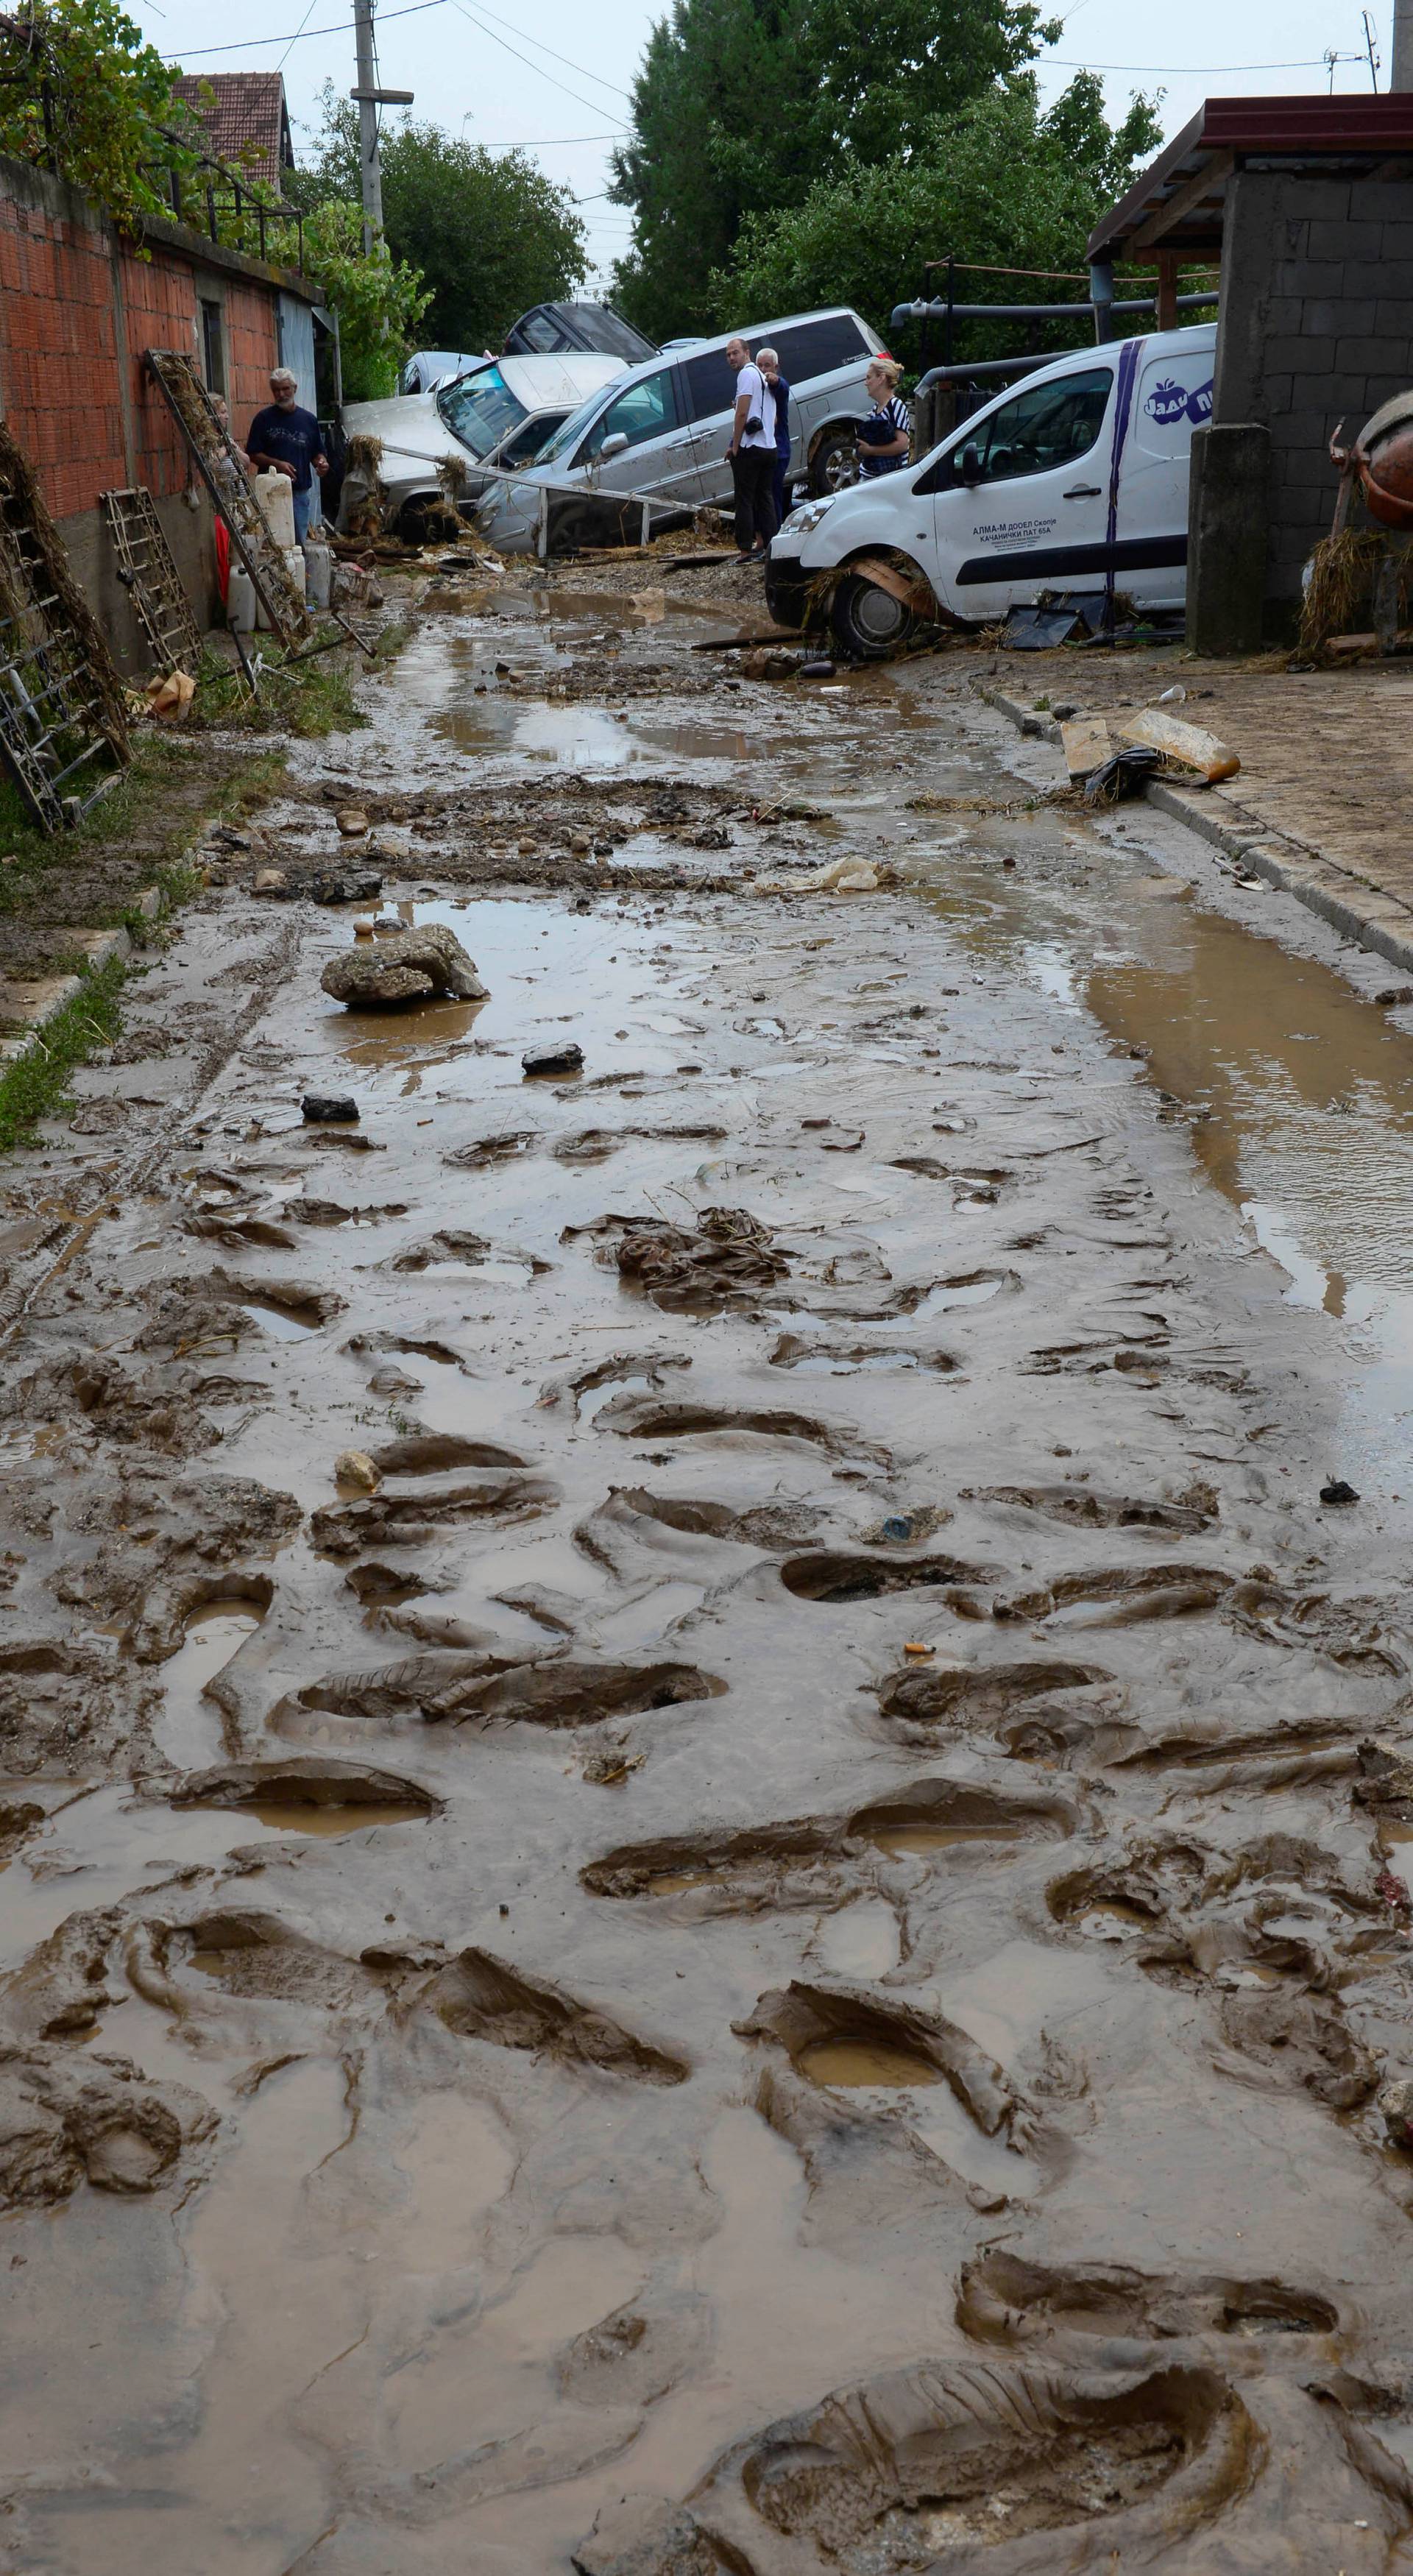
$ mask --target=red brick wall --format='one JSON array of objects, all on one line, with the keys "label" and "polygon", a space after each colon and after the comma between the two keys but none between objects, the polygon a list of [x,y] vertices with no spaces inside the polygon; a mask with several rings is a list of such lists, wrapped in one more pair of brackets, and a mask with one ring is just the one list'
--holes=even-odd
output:
[{"label": "red brick wall", "polygon": [[[239,433],[268,394],[267,373],[277,362],[277,288],[227,272],[203,289],[198,267],[164,244],[154,244],[147,260],[119,242],[74,192],[0,161],[0,410],[37,467],[50,509],[64,521],[95,507],[103,490],[137,481],[160,499],[180,493],[188,478],[186,452],[160,392],[143,378],[142,351],[154,345],[199,354],[199,294],[219,291],[225,301],[228,385],[233,423]],[[125,437],[125,397],[132,452]]]}]

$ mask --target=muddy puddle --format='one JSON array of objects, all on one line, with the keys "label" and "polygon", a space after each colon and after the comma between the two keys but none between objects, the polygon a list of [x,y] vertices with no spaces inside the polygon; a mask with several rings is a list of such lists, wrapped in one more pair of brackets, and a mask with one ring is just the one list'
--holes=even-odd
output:
[{"label": "muddy puddle", "polygon": [[[1405,1284],[1397,1216],[1410,1043],[1316,967],[1154,883],[1153,863],[1020,800],[946,671],[864,677],[809,703],[700,683],[686,650],[703,620],[578,605],[429,618],[357,734],[309,756],[311,779],[502,781],[505,879],[469,896],[424,851],[390,898],[466,943],[490,997],[374,1018],[331,1003],[319,979],[352,923],[313,906],[260,915],[269,989],[227,976],[239,888],[194,907],[133,1003],[132,1037],[199,1013],[215,1066],[130,1195],[108,1143],[54,1130],[95,1220],[12,1346],[0,1420],[0,2260],[7,2255],[3,2563],[68,2576],[443,2576],[900,2576],[945,2557],[995,2570],[1323,2566],[1383,2576],[1413,2550],[1402,2262],[1413,2184],[1379,2090],[1411,2075],[1407,1546],[1383,1499],[1406,1488],[1395,1405],[1364,1506],[1320,1506]],[[514,783],[684,774],[732,790],[700,891],[518,880]],[[801,854],[893,846],[907,882],[877,899],[744,894],[761,751],[826,814]],[[1011,818],[926,816],[921,791],[1014,797]],[[357,1131],[305,1128],[305,1091],[353,1091]],[[522,1053],[569,1040],[582,1072],[527,1079]]]}]

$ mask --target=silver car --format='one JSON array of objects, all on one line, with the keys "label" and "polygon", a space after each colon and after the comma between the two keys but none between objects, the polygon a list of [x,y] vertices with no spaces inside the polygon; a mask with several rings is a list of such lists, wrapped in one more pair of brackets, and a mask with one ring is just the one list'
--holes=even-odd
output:
[{"label": "silver car", "polygon": [[597,396],[622,373],[619,360],[597,352],[567,353],[483,361],[434,390],[345,406],[341,421],[346,435],[367,434],[383,442],[379,476],[387,523],[412,542],[418,542],[429,506],[443,502],[437,470],[440,459],[455,459],[463,470],[462,498],[473,498],[485,488],[488,471],[530,462],[570,413]]},{"label": "silver car", "polygon": [[[489,541],[505,553],[533,551],[539,539],[545,490],[557,499],[558,542],[567,539],[566,488],[590,496],[650,492],[665,508],[688,510],[729,499],[732,479],[726,456],[734,402],[734,376],[725,356],[729,333],[633,367],[579,407],[540,451],[530,471],[489,488],[476,522]],[[834,308],[772,321],[742,334],[752,349],[773,345],[790,388],[791,476],[807,476],[812,492],[831,493],[856,476],[855,424],[872,408],[864,379],[871,359],[886,352],[876,333],[850,308]]]}]

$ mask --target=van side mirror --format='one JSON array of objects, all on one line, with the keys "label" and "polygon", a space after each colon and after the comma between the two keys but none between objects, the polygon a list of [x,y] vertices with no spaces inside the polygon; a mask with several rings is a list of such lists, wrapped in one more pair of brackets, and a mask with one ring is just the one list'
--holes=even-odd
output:
[{"label": "van side mirror", "polygon": [[982,466],[978,448],[974,442],[968,442],[963,449],[960,466],[961,481],[969,487],[979,484],[982,479]]},{"label": "van side mirror", "polygon": [[629,443],[626,433],[616,432],[605,438],[598,451],[599,461],[610,459],[626,451]]}]

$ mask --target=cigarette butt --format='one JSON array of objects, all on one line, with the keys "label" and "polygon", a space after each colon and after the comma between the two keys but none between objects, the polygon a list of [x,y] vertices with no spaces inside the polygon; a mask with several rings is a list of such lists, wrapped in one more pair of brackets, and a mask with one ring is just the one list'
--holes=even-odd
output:
[{"label": "cigarette butt", "polygon": [[905,1643],[904,1650],[905,1654],[916,1657],[929,1657],[933,1655],[935,1650],[932,1646],[924,1643],[910,1641]]}]

